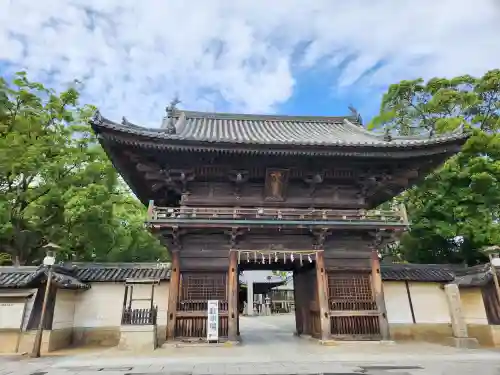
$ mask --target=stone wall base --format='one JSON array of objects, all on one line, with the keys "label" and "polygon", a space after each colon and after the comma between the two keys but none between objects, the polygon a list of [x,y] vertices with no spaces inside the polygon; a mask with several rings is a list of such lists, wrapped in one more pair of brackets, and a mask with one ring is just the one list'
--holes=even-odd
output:
[{"label": "stone wall base", "polygon": [[120,338],[118,346],[119,349],[126,350],[140,351],[141,350],[152,350],[156,349],[157,345],[157,331],[156,326],[152,325],[136,325],[138,326],[130,325],[124,325],[120,327]]},{"label": "stone wall base", "polygon": [[[75,327],[73,330],[73,346],[96,346],[111,347],[118,346],[120,341],[120,326],[107,326],[103,327]],[[157,340],[159,347],[165,342],[166,336],[166,325],[157,326]]]},{"label": "stone wall base", "polygon": [[[120,326],[111,327],[80,327],[50,330],[44,330],[42,340],[41,352],[44,353],[75,347],[89,346],[94,347],[98,346],[107,347],[114,347],[119,345],[121,333]],[[33,330],[21,332],[18,330],[0,330],[0,354],[31,353],[36,333],[37,332]],[[160,346],[165,342],[166,330],[166,326],[158,326],[155,331],[156,335],[156,345]]]},{"label": "stone wall base", "polygon": [[450,337],[448,340],[448,345],[451,346],[458,348],[473,349],[475,349],[479,347],[479,343],[477,339],[472,337],[464,338]]},{"label": "stone wall base", "polygon": [[[35,339],[36,334],[35,330],[20,332],[17,330],[2,330],[0,333],[0,353],[31,353]],[[71,345],[72,335],[72,328],[64,328],[66,329],[48,330],[44,330],[42,338],[41,353],[45,353],[66,348]]]},{"label": "stone wall base", "polygon": [[120,326],[106,326],[102,327],[77,327],[73,328],[73,346],[95,346],[110,347],[117,346],[119,342],[120,338]]},{"label": "stone wall base", "polygon": [[447,344],[448,339],[453,336],[451,325],[446,323],[424,324],[391,323],[390,326],[390,331],[391,339],[397,341],[419,341],[443,344]]},{"label": "stone wall base", "polygon": [[[426,323],[408,324],[392,323],[390,326],[391,339],[398,341],[421,341],[449,345],[462,344],[454,341],[451,324],[443,323],[428,324]],[[485,325],[471,324],[467,325],[469,337],[475,340],[480,346],[489,347],[500,347],[500,326]],[[471,342],[467,345],[478,345]]]}]

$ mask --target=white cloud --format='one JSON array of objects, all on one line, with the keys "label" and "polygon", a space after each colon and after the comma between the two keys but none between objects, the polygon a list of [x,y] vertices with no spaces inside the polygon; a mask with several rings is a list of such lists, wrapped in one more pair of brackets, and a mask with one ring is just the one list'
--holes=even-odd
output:
[{"label": "white cloud", "polygon": [[[340,88],[383,86],[401,79],[422,76],[427,78],[438,75],[481,74],[492,68],[500,67],[500,10],[496,0],[423,0],[419,1],[369,0],[277,0],[273,1],[245,0],[105,0],[0,0],[0,60],[5,60],[17,69],[25,67],[34,79],[43,79],[50,72],[58,72],[53,78],[61,84],[76,78],[85,81],[85,98],[100,106],[106,115],[115,118],[126,115],[131,121],[158,126],[165,106],[176,93],[182,98],[184,108],[217,109],[221,100],[228,102],[232,110],[259,112],[272,111],[276,105],[287,100],[292,94],[296,83],[291,65],[305,69],[328,63],[331,69],[349,57],[349,63],[334,82]],[[308,44],[299,61],[291,61],[298,48]],[[366,74],[382,61],[386,64]]]}]

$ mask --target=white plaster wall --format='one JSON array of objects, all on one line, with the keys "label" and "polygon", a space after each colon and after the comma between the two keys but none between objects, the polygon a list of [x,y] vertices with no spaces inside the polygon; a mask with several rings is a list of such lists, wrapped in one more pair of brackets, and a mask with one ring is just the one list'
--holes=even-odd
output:
[{"label": "white plaster wall", "polygon": [[405,284],[404,282],[394,281],[388,281],[383,283],[385,301],[387,310],[387,316],[389,323],[397,323],[412,324],[413,322],[410,305]]},{"label": "white plaster wall", "polygon": [[462,312],[465,320],[467,324],[488,324],[488,321],[482,295],[480,288],[468,288],[466,289],[461,289],[460,293],[462,308]]},{"label": "white plaster wall", "polygon": [[[86,291],[77,293],[76,306],[74,320],[74,327],[116,327],[121,325],[121,316],[122,312],[125,287],[124,283],[112,283],[103,282],[99,283],[92,283],[90,289]],[[158,325],[166,325],[168,298],[168,282],[161,282],[155,289],[154,303],[158,306]],[[151,289],[151,285],[134,285],[134,298],[149,298]],[[133,303],[132,308],[150,307],[148,301],[138,301]]]},{"label": "white plaster wall", "polygon": [[53,330],[58,329],[69,328],[73,327],[74,323],[74,318],[76,306],[75,304],[76,302],[77,292],[72,290],[58,289],[57,291],[54,309],[54,313],[52,327]]},{"label": "white plaster wall", "polygon": [[4,298],[0,297],[0,329],[14,329],[19,330],[21,326],[22,322],[23,314],[25,307],[25,298]]},{"label": "white plaster wall", "polygon": [[416,323],[451,323],[449,309],[444,291],[439,283],[425,282],[408,282],[414,310]]},{"label": "white plaster wall", "polygon": [[[14,325],[17,330],[22,325],[22,330],[25,331],[27,327],[28,323],[30,317],[32,312],[35,299],[37,293],[37,289],[22,289],[23,292],[30,293],[34,293],[29,297],[21,297],[13,299],[5,297],[3,298],[0,297],[0,305],[7,302],[7,305],[14,303],[16,306],[16,308],[9,308],[9,306],[0,306],[0,309],[4,309],[0,314],[13,314],[18,316],[9,316],[8,320],[15,320],[17,323],[10,323],[0,322],[1,326],[8,324]],[[8,318],[0,318],[5,320]],[[17,312],[13,312],[16,310],[17,308]]]}]

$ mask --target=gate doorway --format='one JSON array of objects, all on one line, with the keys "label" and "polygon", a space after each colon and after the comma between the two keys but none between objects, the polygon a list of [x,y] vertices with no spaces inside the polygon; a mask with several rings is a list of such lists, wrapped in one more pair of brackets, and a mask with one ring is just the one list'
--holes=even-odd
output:
[{"label": "gate doorway", "polygon": [[[237,250],[238,266],[238,273],[243,275],[244,285],[239,284],[239,303],[238,330],[241,340],[245,342],[245,328],[248,327],[249,336],[256,335],[251,329],[250,321],[245,317],[250,317],[255,320],[255,328],[269,325],[269,336],[281,337],[284,330],[289,329],[288,335],[293,339],[293,335],[308,335],[318,338],[329,336],[331,332],[321,332],[326,329],[326,324],[321,324],[321,319],[329,321],[328,312],[327,288],[324,267],[318,267],[318,260],[322,255],[322,251],[312,249],[303,251],[295,250],[266,250],[262,251],[246,250]],[[270,297],[284,284],[288,286],[292,295],[291,300],[286,307],[282,301],[279,305]],[[275,277],[260,279],[252,276],[267,271],[272,276],[271,271],[286,272],[288,276],[283,280]],[[241,317],[248,323],[240,326]],[[272,316],[276,318],[262,318]],[[280,313],[279,309],[286,310]],[[287,307],[291,309],[287,313]],[[280,320],[276,316],[281,316]]]},{"label": "gate doorway", "polygon": [[[337,339],[350,340],[378,340],[389,337],[382,290],[379,260],[376,252],[372,251],[370,268],[336,268],[332,266],[332,259],[327,258],[331,268],[325,268],[324,250],[297,251],[287,250],[274,251],[234,250],[229,251],[228,271],[179,271],[174,257],[169,298],[169,304],[173,311],[169,311],[167,330],[168,337],[183,340],[204,340],[207,336],[207,303],[211,300],[218,300],[218,337],[222,340],[236,341],[245,340],[245,330],[252,331],[252,326],[248,320],[241,327],[240,320],[248,318],[248,310],[245,306],[245,299],[248,306],[248,292],[241,289],[240,272],[250,271],[285,271],[292,274],[293,296],[293,312],[288,322],[279,323],[278,331],[288,328],[289,335],[308,336],[321,340]],[[254,308],[252,316],[272,316],[272,300],[260,299],[260,308]],[[270,329],[270,335],[276,334],[276,330]]]},{"label": "gate doorway", "polygon": [[[244,342],[247,327],[252,337],[251,324],[247,323],[240,326],[240,318],[255,317],[277,316],[281,313],[275,306],[275,301],[271,298],[273,289],[278,290],[285,283],[292,295],[291,310],[288,319],[267,318],[257,322],[254,328],[270,323],[269,334],[279,336],[287,329],[289,334],[310,336],[319,339],[329,338],[339,340],[381,340],[380,312],[374,291],[374,284],[380,276],[378,259],[372,259],[372,269],[354,270],[327,270],[323,267],[322,252],[291,252],[286,256],[277,255],[271,251],[267,253],[244,251],[238,255],[238,270],[244,277],[240,276],[238,307],[238,332]],[[286,272],[290,275],[285,280],[245,277],[252,273],[271,271]],[[253,304],[253,309],[248,307]]]}]

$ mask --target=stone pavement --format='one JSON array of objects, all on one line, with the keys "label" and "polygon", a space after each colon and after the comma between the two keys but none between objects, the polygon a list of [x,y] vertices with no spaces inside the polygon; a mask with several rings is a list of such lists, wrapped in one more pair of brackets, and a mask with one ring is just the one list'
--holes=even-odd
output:
[{"label": "stone pavement", "polygon": [[343,343],[336,346],[322,346],[308,340],[292,336],[294,325],[293,316],[278,316],[245,318],[241,320],[240,329],[244,340],[241,345],[234,347],[188,347],[176,348],[168,345],[152,353],[134,353],[108,349],[90,353],[75,355],[45,357],[37,360],[18,358],[0,358],[0,375],[12,374],[21,375],[63,375],[68,374],[93,375],[158,375],[162,374],[183,375],[203,375],[218,374],[239,375],[290,374],[321,374],[414,375],[458,375],[467,374],[490,375],[500,375],[500,350],[475,350],[459,349],[428,344],[356,343]]}]

